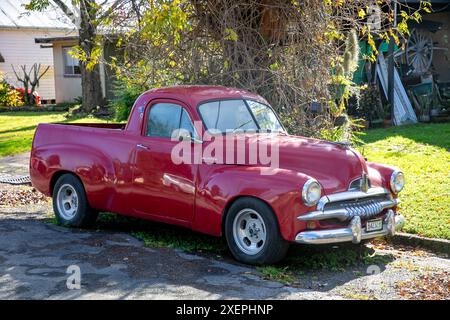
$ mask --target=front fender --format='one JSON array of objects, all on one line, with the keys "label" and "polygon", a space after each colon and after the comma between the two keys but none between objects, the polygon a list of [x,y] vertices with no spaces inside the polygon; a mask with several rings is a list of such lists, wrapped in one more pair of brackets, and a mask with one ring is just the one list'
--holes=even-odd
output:
[{"label": "front fender", "polygon": [[373,183],[374,182],[375,182],[375,186],[379,186],[384,188],[390,191],[391,190],[390,185],[390,180],[392,173],[398,169],[395,167],[381,164],[372,162],[367,162],[367,164],[369,171],[369,177]]},{"label": "front fender", "polygon": [[199,171],[196,199],[196,211],[192,229],[215,235],[221,235],[223,216],[230,204],[238,198],[246,196],[257,198],[267,203],[273,210],[277,218],[283,238],[290,241],[295,238],[295,231],[302,222],[297,222],[297,215],[309,209],[304,206],[301,197],[301,189],[303,185],[310,177],[304,174],[285,169],[273,168],[274,173],[261,175],[261,170],[268,169],[254,166],[232,166],[228,165],[218,166],[214,165],[206,166],[202,165]]}]

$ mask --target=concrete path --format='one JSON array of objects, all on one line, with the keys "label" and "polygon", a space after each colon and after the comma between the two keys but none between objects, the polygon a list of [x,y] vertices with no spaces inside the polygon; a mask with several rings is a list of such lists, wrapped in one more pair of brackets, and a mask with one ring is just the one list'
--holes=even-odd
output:
[{"label": "concrete path", "polygon": [[12,156],[0,157],[0,175],[4,174],[13,175],[27,175],[29,171],[29,152]]}]

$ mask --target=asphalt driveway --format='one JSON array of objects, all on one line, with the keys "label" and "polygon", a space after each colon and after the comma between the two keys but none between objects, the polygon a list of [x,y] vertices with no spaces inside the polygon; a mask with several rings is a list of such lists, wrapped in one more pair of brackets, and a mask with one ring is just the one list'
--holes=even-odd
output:
[{"label": "asphalt driveway", "polygon": [[[221,299],[291,299],[398,298],[412,297],[401,293],[400,284],[413,282],[424,274],[429,278],[434,275],[450,275],[450,259],[414,249],[386,247],[374,250],[393,256],[391,261],[380,266],[355,270],[351,268],[339,271],[308,271],[299,282],[305,283],[317,282],[317,286],[302,285],[290,286],[264,279],[258,269],[239,264],[228,258],[218,259],[213,256],[189,254],[177,249],[144,247],[143,243],[125,232],[101,230],[81,230],[64,228],[51,223],[51,203],[42,198],[28,186],[14,186],[0,183],[0,299]],[[0,159],[0,174],[27,174],[27,154]],[[69,289],[67,283],[74,269],[80,271],[81,288]]]},{"label": "asphalt driveway", "polygon": [[[29,214],[22,212],[7,214],[3,212],[0,219],[0,299],[66,299],[70,298],[123,299],[223,299],[312,298],[332,297],[325,293],[294,290],[279,283],[263,280],[250,268],[184,253],[178,250],[145,248],[140,241],[126,234],[102,232],[94,232],[68,229],[40,221],[41,213]],[[79,266],[81,273],[81,290],[68,290],[66,283],[68,277],[67,268],[72,265]]]}]

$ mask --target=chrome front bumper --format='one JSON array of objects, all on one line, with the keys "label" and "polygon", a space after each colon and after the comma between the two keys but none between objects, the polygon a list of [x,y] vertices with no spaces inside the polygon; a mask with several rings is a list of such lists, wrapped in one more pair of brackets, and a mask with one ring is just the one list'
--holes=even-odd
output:
[{"label": "chrome front bumper", "polygon": [[295,239],[295,242],[303,244],[324,244],[344,242],[349,242],[358,243],[362,240],[385,236],[387,235],[391,236],[395,235],[395,231],[399,230],[403,227],[405,220],[402,215],[396,215],[393,210],[388,210],[383,222],[383,229],[378,231],[370,232],[366,232],[361,225],[361,218],[358,216],[353,217],[348,227],[344,228],[312,231],[305,231],[298,233]]}]

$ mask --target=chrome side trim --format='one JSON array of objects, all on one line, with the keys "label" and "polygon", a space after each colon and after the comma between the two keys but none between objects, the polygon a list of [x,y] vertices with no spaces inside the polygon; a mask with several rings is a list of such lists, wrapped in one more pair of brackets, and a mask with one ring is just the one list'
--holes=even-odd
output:
[{"label": "chrome side trim", "polygon": [[296,235],[295,242],[303,244],[326,244],[344,242],[351,242],[358,243],[362,240],[374,238],[388,235],[391,236],[395,235],[395,232],[403,227],[405,220],[402,215],[397,215],[391,210],[389,210],[383,222],[383,229],[375,232],[366,232],[361,226],[361,222],[359,217],[354,217],[347,228],[342,228],[326,230],[308,231],[301,232]]}]

